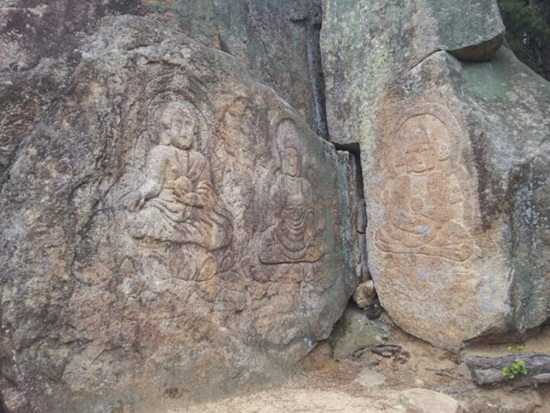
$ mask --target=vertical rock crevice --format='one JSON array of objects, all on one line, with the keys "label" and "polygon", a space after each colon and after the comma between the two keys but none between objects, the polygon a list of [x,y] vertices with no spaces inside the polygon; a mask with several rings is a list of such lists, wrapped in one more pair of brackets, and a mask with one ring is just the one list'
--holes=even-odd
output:
[{"label": "vertical rock crevice", "polygon": [[350,157],[352,161],[352,171],[354,175],[356,198],[356,206],[357,210],[355,219],[358,244],[360,255],[360,267],[361,283],[371,279],[368,269],[366,241],[367,216],[366,203],[364,192],[362,168],[359,153],[353,150],[345,149],[350,153]]},{"label": "vertical rock crevice", "polygon": [[308,68],[308,76],[313,98],[313,108],[315,132],[323,138],[328,139],[328,130],[326,117],[324,77],[322,63],[320,41],[320,36],[322,24],[322,9],[320,5],[312,3],[307,5],[300,10],[293,13],[291,17],[292,22],[305,25],[307,62]]},{"label": "vertical rock crevice", "polygon": [[[315,130],[318,135],[334,144],[337,150],[348,152],[350,156],[352,179],[354,186],[353,190],[356,195],[354,209],[356,216],[354,216],[357,245],[359,256],[357,272],[359,279],[359,283],[363,284],[371,279],[368,267],[366,237],[367,217],[363,181],[363,173],[361,164],[359,143],[343,144],[337,143],[332,140],[329,133],[329,127],[327,118],[325,92],[325,80],[321,50],[321,33],[323,17],[323,11],[320,5],[313,3],[309,3],[299,11],[295,10],[291,19],[295,23],[304,24],[306,33],[308,73],[313,97]],[[361,308],[371,305],[376,294],[373,289],[372,297],[367,300],[368,304],[363,299]],[[356,291],[351,301],[356,300]]]}]

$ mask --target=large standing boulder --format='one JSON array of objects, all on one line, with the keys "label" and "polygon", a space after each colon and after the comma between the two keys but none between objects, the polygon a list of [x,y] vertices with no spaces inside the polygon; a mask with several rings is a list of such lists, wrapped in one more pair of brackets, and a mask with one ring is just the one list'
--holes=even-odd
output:
[{"label": "large standing boulder", "polygon": [[[367,231],[369,266],[380,301],[395,322],[407,331],[439,347],[456,350],[470,340],[485,338],[496,339],[510,333],[518,335],[547,321],[550,316],[550,274],[547,269],[550,258],[548,197],[550,193],[548,175],[550,148],[550,85],[518,61],[504,46],[486,63],[460,62],[464,52],[481,54],[503,29],[494,2],[473,0],[459,5],[449,2],[375,2],[367,6],[327,0],[323,39],[324,62],[327,73],[327,108],[332,139],[341,144],[360,144],[368,217]],[[469,12],[482,9],[480,30],[469,30]]]},{"label": "large standing boulder", "polygon": [[4,160],[0,193],[1,334],[1,363],[0,394],[7,411],[152,411],[207,398],[232,390],[279,380],[322,339],[326,339],[356,286],[355,226],[350,213],[354,206],[349,157],[317,137],[273,90],[255,82],[239,62],[226,53],[203,46],[162,23],[148,18],[126,16],[105,18],[95,35],[81,38],[78,48],[83,60],[75,67],[52,58],[23,73],[4,72],[2,86],[26,90],[49,79],[64,79],[53,104],[36,109],[21,128],[13,126],[25,108],[8,100],[2,108],[7,121],[0,136],[16,148]]}]

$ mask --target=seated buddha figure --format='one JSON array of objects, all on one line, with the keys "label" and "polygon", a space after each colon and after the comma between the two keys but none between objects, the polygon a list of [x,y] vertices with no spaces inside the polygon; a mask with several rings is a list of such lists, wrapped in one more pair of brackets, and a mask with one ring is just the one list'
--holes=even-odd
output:
[{"label": "seated buddha figure", "polygon": [[301,165],[300,154],[296,143],[297,135],[294,123],[289,120],[284,120],[278,129],[279,151],[282,164],[282,172],[277,178],[270,190],[269,196],[270,226],[262,235],[261,240],[259,259],[262,264],[270,264],[302,262],[315,262],[323,255],[317,239],[316,221],[312,186],[305,178],[301,177]]},{"label": "seated buddha figure", "polygon": [[128,219],[130,233],[135,238],[186,244],[194,244],[209,251],[221,248],[229,244],[232,236],[232,218],[230,213],[216,195],[211,178],[210,164],[204,155],[195,149],[198,124],[190,108],[185,104],[173,102],[167,105],[160,119],[159,144],[149,151],[145,171],[146,181],[122,198],[122,203],[130,212]]},{"label": "seated buddha figure", "polygon": [[375,232],[375,245],[381,250],[387,252],[420,254],[441,257],[455,261],[463,261],[469,258],[475,245],[472,238],[458,217],[453,216],[451,185],[449,177],[442,169],[436,150],[436,139],[427,127],[420,122],[407,120],[401,128],[396,143],[403,144],[403,156],[405,161],[406,171],[395,178],[384,194],[383,204],[385,208],[387,221]]}]

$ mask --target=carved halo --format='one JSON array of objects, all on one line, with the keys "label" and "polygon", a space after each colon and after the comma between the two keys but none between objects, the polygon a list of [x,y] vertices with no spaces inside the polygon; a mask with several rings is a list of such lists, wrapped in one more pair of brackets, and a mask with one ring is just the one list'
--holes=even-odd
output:
[{"label": "carved halo", "polygon": [[476,181],[470,177],[464,166],[463,152],[467,149],[464,137],[464,133],[457,119],[448,108],[440,104],[431,102],[413,104],[409,107],[402,103],[390,106],[389,111],[384,113],[399,114],[397,121],[392,123],[392,127],[385,130],[383,140],[387,145],[386,150],[389,155],[385,159],[386,164],[382,167],[391,176],[395,177],[400,174],[399,170],[404,164],[403,153],[405,142],[401,140],[403,131],[409,126],[419,126],[422,122],[427,127],[444,126],[445,133],[436,136],[432,133],[431,138],[437,141],[434,148],[439,162],[445,161],[459,181],[462,190],[469,201],[465,207],[465,221],[474,228],[479,220],[478,207],[476,203],[477,197],[471,183]]},{"label": "carved halo", "polygon": [[[387,132],[385,142],[391,142],[388,161],[387,169],[395,173],[397,168],[404,165],[404,150],[407,145],[422,140],[431,141],[438,156],[439,161],[450,159],[452,165],[456,165],[460,160],[460,152],[457,148],[463,134],[456,119],[449,110],[438,104],[431,102],[404,109],[401,105],[394,107],[392,112],[401,114],[398,119]],[[446,131],[442,134],[434,134],[433,129]]]}]

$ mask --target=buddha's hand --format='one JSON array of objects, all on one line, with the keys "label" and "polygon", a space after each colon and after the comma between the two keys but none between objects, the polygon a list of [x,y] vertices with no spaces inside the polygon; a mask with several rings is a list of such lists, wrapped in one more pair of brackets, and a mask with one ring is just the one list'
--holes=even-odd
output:
[{"label": "buddha's hand", "polygon": [[132,212],[134,212],[142,208],[144,204],[145,200],[145,196],[142,196],[141,191],[135,190],[129,193],[122,198],[122,203],[125,208]]},{"label": "buddha's hand", "polygon": [[177,200],[186,205],[197,208],[202,208],[206,206],[206,200],[204,196],[202,196],[198,193],[194,192],[189,192],[191,193],[186,193],[177,197]]},{"label": "buddha's hand", "polygon": [[186,177],[184,176],[180,176],[174,183],[174,190],[175,190],[177,194],[182,196],[185,194],[193,191],[193,185],[191,181]]},{"label": "buddha's hand", "polygon": [[410,202],[410,206],[413,211],[416,212],[422,211],[424,208],[424,203],[423,198],[417,195],[412,198]]},{"label": "buddha's hand", "polygon": [[313,239],[316,235],[315,218],[313,211],[309,211],[306,216],[305,223],[305,236],[307,240]]}]

